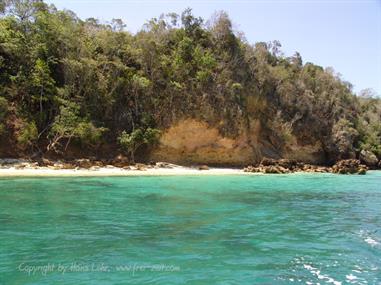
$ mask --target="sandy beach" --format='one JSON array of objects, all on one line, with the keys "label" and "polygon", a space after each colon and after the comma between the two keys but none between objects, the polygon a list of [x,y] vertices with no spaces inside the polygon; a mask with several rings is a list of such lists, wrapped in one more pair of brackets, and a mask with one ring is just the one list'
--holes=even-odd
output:
[{"label": "sandy beach", "polygon": [[89,177],[94,176],[162,176],[171,175],[169,176],[178,175],[247,175],[251,174],[240,169],[224,168],[211,168],[208,170],[199,170],[196,168],[183,167],[179,166],[172,168],[149,168],[145,170],[128,170],[120,168],[100,168],[95,170],[85,169],[58,169],[58,170],[45,167],[17,169],[14,167],[0,169],[0,177],[73,177],[78,177],[85,176]]}]

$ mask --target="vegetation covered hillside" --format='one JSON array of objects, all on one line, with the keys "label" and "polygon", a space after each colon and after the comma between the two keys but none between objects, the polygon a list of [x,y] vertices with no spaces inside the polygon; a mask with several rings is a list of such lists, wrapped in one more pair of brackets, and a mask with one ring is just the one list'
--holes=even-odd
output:
[{"label": "vegetation covered hillside", "polygon": [[[332,69],[325,69],[311,63],[304,63],[299,53],[291,57],[283,56],[279,42],[250,44],[241,34],[234,31],[228,16],[225,12],[216,13],[208,22],[194,16],[189,8],[180,15],[168,14],[151,20],[135,35],[126,32],[124,23],[118,18],[104,25],[95,19],[80,20],[72,11],[59,11],[53,6],[37,0],[1,0],[0,9],[0,156],[41,156],[82,157],[89,156],[108,157],[124,152],[137,160],[164,157],[167,152],[170,160],[181,161],[184,155],[188,162],[196,161],[215,162],[238,164],[258,160],[262,157],[290,157],[328,163],[344,158],[355,157],[361,149],[371,150],[381,158],[381,101],[370,96],[355,97],[351,89],[351,84],[342,80]],[[231,154],[221,161],[219,149]],[[186,146],[196,136],[202,141],[193,142],[194,148]]]}]

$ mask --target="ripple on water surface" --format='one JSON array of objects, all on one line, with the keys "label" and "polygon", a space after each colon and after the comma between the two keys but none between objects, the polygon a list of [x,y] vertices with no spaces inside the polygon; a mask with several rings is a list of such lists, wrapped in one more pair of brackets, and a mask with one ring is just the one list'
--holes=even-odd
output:
[{"label": "ripple on water surface", "polygon": [[[228,284],[379,284],[381,280],[381,172],[371,172],[365,176],[342,176],[329,174],[297,175],[148,177],[38,178],[0,179],[0,284]],[[55,265],[52,270],[38,266]]]}]

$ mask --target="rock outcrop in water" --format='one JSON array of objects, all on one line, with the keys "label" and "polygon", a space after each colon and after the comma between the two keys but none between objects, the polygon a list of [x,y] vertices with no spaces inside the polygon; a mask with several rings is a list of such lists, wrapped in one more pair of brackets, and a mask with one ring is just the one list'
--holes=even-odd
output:
[{"label": "rock outcrop in water", "polygon": [[249,166],[243,169],[245,172],[277,174],[283,174],[297,172],[330,172],[328,167],[312,165],[299,162],[295,160],[289,159],[281,159],[277,160],[268,158],[264,158],[259,165],[255,166]]},{"label": "rock outcrop in water", "polygon": [[255,166],[249,166],[243,169],[245,172],[260,173],[279,174],[283,174],[297,172],[305,172],[326,173],[349,174],[366,174],[367,169],[368,169],[366,165],[361,164],[359,160],[354,159],[342,160],[336,163],[333,167],[321,166],[306,164],[298,162],[294,160],[284,159],[277,160],[264,158],[259,165]]},{"label": "rock outcrop in water", "polygon": [[[124,170],[134,170],[145,171],[153,168],[157,169],[161,168],[166,169],[176,168],[178,165],[165,162],[151,162],[148,164],[138,163],[130,164],[132,163],[122,162],[124,158],[119,157],[109,160],[82,159],[70,160],[61,160],[55,161],[44,158],[36,161],[21,159],[0,159],[0,168],[5,169],[38,169],[40,168],[58,170],[68,170],[73,169],[78,170],[82,169],[91,170],[98,170],[101,168],[118,168]],[[368,167],[355,159],[341,160],[331,167],[307,164],[290,159],[278,159],[264,158],[259,164],[247,166],[242,170],[245,172],[271,174],[284,174],[298,172],[323,173],[352,174],[366,174]],[[209,166],[205,165],[200,165],[192,168],[202,171],[209,170]]]},{"label": "rock outcrop in water", "polygon": [[333,173],[344,174],[365,174],[368,169],[366,165],[361,164],[360,160],[353,159],[349,159],[347,160],[342,160],[338,162],[332,167],[332,171]]}]

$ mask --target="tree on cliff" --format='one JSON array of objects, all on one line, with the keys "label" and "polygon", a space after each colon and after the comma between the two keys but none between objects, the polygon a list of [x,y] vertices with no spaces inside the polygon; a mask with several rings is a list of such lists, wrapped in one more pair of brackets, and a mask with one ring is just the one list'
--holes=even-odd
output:
[{"label": "tree on cliff", "polygon": [[[293,143],[321,143],[328,159],[334,160],[365,147],[380,155],[380,116],[379,99],[358,98],[353,94],[351,85],[332,70],[309,63],[304,63],[299,52],[291,57],[283,56],[279,42],[249,44],[241,33],[235,31],[226,12],[218,12],[208,22],[196,16],[187,8],[180,16],[173,13],[149,20],[137,34],[133,35],[124,30],[125,24],[117,19],[107,24],[92,18],[81,21],[72,11],[61,11],[39,0],[6,0],[0,7],[0,130],[3,134],[0,147],[16,144],[25,152],[32,150],[24,145],[32,145],[44,150],[63,153],[76,145],[91,152],[102,143],[110,149],[123,148],[134,158],[137,148],[151,142],[145,135],[147,130],[164,129],[180,119],[190,117],[204,121],[218,128],[221,134],[228,137],[235,137],[243,130],[249,131],[253,121],[260,121],[262,134],[274,148],[284,148]],[[28,126],[29,132],[21,133],[22,126]]]},{"label": "tree on cliff", "polygon": [[135,162],[135,153],[140,147],[144,145],[148,146],[152,146],[158,142],[160,131],[156,129],[149,128],[145,129],[139,128],[134,130],[130,133],[123,131],[119,137],[118,136],[118,141],[121,146],[130,156],[132,162]]}]

